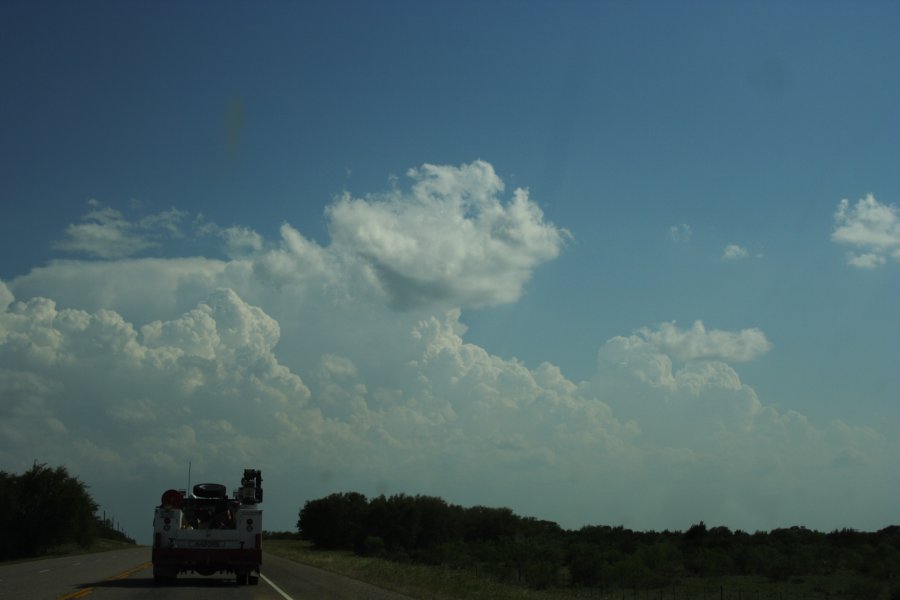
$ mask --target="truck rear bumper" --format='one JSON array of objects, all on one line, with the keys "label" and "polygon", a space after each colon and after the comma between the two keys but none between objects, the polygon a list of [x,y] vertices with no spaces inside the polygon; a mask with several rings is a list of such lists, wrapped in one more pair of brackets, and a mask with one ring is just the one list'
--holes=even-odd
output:
[{"label": "truck rear bumper", "polygon": [[152,562],[155,568],[161,567],[179,571],[212,571],[247,572],[257,569],[262,562],[261,557],[261,549],[206,549],[184,548],[153,548],[152,553]]}]

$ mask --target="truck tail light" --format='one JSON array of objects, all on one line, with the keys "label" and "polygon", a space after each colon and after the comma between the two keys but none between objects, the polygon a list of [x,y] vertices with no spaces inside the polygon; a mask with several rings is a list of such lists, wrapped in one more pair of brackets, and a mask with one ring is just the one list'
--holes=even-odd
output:
[{"label": "truck tail light", "polygon": [[255,548],[261,548],[261,534],[257,533],[255,536]]},{"label": "truck tail light", "polygon": [[154,534],[154,548],[160,548],[161,542],[161,534],[157,532],[157,533]]}]

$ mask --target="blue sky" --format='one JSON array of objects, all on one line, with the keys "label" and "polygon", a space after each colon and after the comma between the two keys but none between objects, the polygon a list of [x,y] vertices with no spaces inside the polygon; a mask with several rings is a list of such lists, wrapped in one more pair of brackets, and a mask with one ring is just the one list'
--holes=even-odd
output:
[{"label": "blue sky", "polygon": [[[301,500],[337,491],[429,493],[465,504],[495,504],[572,526],[619,522],[635,528],[683,528],[698,520],[748,529],[789,526],[877,528],[896,521],[900,372],[900,154],[899,5],[891,2],[724,3],[720,2],[397,2],[269,3],[7,2],[0,7],[0,182],[0,352],[1,468],[20,471],[36,460],[70,465],[139,537],[147,515],[130,507],[181,481],[187,459],[212,479],[233,480],[245,466],[266,471],[272,528],[290,528]],[[112,473],[145,473],[126,493]]]}]

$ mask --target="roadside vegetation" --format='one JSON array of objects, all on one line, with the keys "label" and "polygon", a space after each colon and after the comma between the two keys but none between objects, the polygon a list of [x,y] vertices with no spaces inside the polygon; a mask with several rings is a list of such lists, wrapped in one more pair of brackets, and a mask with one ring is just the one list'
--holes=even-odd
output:
[{"label": "roadside vegetation", "polygon": [[98,507],[87,490],[87,486],[76,477],[70,475],[64,467],[52,468],[42,464],[35,464],[31,469],[19,475],[0,471],[0,532],[0,560],[4,561],[42,556],[116,549],[132,545],[136,542],[122,532],[115,529],[112,522],[98,517],[96,513]]},{"label": "roadside vegetation", "polygon": [[444,567],[401,562],[369,556],[361,556],[351,551],[315,549],[311,542],[301,540],[291,534],[270,534],[264,542],[264,552],[340,574],[418,599],[441,600],[469,599],[474,600],[559,600],[573,597],[564,590],[536,590],[521,586],[508,584],[477,574]]},{"label": "roadside vegetation", "polygon": [[619,526],[594,525],[568,532],[552,522],[515,515],[510,509],[482,507],[462,508],[435,497],[399,495],[369,499],[353,491],[306,502],[299,514],[298,534],[270,535],[265,550],[364,580],[420,598],[547,598],[570,597],[615,598],[676,598],[900,599],[900,527],[894,525],[873,533],[844,529],[823,533],[799,526],[752,533],[698,523],[685,531],[639,532]]}]

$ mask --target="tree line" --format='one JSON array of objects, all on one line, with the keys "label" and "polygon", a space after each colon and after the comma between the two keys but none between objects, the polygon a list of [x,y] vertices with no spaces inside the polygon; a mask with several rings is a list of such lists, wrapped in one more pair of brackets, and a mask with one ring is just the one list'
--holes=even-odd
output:
[{"label": "tree line", "polygon": [[98,506],[89,493],[85,484],[62,467],[51,468],[43,464],[34,464],[30,469],[19,475],[0,471],[0,530],[3,534],[0,538],[0,560],[39,556],[60,545],[72,543],[86,547],[100,537],[135,543],[124,534],[114,529],[111,522],[96,516]]},{"label": "tree line", "polygon": [[306,502],[300,510],[297,525],[300,537],[323,549],[338,549],[396,560],[479,570],[485,575],[538,588],[563,586],[608,588],[654,588],[675,585],[681,578],[744,575],[763,576],[771,580],[786,580],[790,577],[850,573],[887,586],[900,595],[900,526],[891,526],[872,533],[840,528],[827,534],[798,526],[751,533],[698,523],[683,531],[636,531],[620,526],[593,525],[566,531],[554,522],[519,516],[509,509],[478,506],[464,508],[437,497],[401,494],[371,498],[355,492],[345,492]]}]

